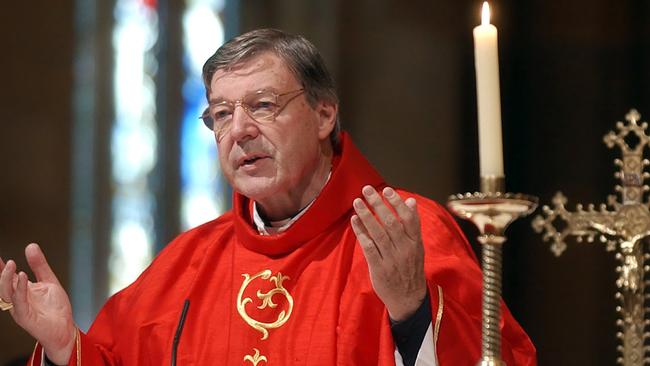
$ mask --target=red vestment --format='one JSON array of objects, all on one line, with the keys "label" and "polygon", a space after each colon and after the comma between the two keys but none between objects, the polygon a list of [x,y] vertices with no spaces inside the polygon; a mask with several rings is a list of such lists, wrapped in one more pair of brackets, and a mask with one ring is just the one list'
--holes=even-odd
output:
[{"label": "red vestment", "polygon": [[[177,365],[395,365],[394,347],[387,311],[371,287],[366,260],[350,225],[353,199],[360,196],[362,187],[367,184],[382,188],[385,182],[356,149],[347,135],[343,134],[343,150],[334,158],[332,175],[321,193],[306,212],[285,232],[272,236],[260,236],[252,224],[251,201],[235,192],[233,210],[215,220],[183,233],[166,247],[134,283],[108,300],[87,334],[81,334],[79,350],[74,351],[69,365],[170,365],[173,340],[185,299],[189,299],[190,304],[178,346]],[[431,302],[436,353],[440,366],[475,365],[480,358],[481,295],[482,277],[472,250],[454,221],[446,211],[433,201],[402,190],[397,191],[403,199],[416,197],[425,249],[425,267]],[[534,345],[503,305],[503,360],[510,365],[536,365]],[[40,364],[41,349],[37,346],[32,362]]]}]

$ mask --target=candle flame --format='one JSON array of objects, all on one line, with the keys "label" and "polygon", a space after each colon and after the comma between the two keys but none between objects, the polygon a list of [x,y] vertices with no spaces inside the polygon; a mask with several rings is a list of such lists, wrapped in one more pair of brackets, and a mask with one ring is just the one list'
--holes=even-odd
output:
[{"label": "candle flame", "polygon": [[487,1],[485,1],[483,2],[482,11],[482,25],[486,25],[490,24],[490,12],[489,5]]}]

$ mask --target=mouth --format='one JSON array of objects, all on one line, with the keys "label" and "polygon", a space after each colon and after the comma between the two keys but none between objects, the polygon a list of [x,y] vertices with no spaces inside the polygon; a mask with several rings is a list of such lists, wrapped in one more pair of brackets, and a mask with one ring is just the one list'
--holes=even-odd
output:
[{"label": "mouth", "polygon": [[251,154],[253,155],[248,155],[243,157],[239,159],[238,164],[239,167],[242,167],[254,165],[256,162],[262,159],[268,158],[268,156],[259,154]]}]

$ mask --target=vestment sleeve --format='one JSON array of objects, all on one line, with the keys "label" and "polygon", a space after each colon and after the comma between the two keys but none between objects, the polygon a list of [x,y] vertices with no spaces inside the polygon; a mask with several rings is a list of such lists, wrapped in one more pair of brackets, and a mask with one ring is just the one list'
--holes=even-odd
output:
[{"label": "vestment sleeve", "polygon": [[[89,366],[93,365],[102,366],[112,366],[117,364],[111,360],[110,353],[98,346],[83,332],[78,332],[76,344],[68,364],[70,366]],[[41,346],[38,342],[28,363],[28,366],[43,365],[47,365],[44,361],[44,353]]]},{"label": "vestment sleeve", "polygon": [[[436,356],[435,348],[433,340],[433,329],[432,324],[430,321],[425,332],[424,338],[419,346],[419,349],[417,355],[412,364],[415,366],[438,366]],[[406,366],[401,354],[396,347],[395,354],[395,366]]]},{"label": "vestment sleeve", "polygon": [[391,330],[396,347],[401,357],[403,366],[414,366],[420,350],[429,327],[432,321],[430,302],[428,291],[426,297],[414,314],[407,319],[400,322],[396,322],[391,319]]}]

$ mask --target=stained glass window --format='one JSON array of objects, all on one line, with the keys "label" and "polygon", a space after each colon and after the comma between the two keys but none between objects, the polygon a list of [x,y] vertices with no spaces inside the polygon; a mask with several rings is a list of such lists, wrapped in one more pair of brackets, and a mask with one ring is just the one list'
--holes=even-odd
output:
[{"label": "stained glass window", "polygon": [[181,132],[181,228],[185,230],[215,218],[225,211],[227,205],[225,192],[227,187],[219,172],[214,135],[197,119],[206,106],[204,87],[201,76],[202,65],[224,41],[224,24],[222,19],[225,9],[225,0],[186,0],[186,9],[183,19],[184,45],[184,64],[186,77],[183,87],[183,95],[185,104]]},{"label": "stained glass window", "polygon": [[[75,128],[75,171],[82,172],[74,175],[73,274],[72,298],[76,314],[85,330],[106,296],[103,283],[96,292],[90,282],[104,279],[103,265],[96,266],[97,261],[107,261],[107,292],[112,294],[130,284],[150,262],[165,238],[156,237],[162,225],[161,217],[174,217],[178,212],[179,222],[170,231],[184,230],[215,218],[225,211],[228,205],[228,188],[220,174],[214,137],[198,118],[206,104],[201,75],[202,64],[223,43],[225,31],[224,19],[229,18],[231,35],[236,28],[237,0],[185,0],[183,13],[169,13],[170,3],[153,0],[117,0],[111,5],[94,0],[77,0],[78,47],[75,74],[77,86]],[[162,180],[175,173],[160,174],[162,167],[170,161],[158,161],[160,150],[176,144],[165,145],[157,143],[179,138],[179,151],[164,151],[172,159],[177,159],[170,172],[178,168],[178,205],[169,205],[161,193]],[[156,80],[180,80],[169,75],[182,75],[182,85],[165,83],[165,87],[182,89],[182,100],[164,100],[182,106],[182,121],[171,121],[160,102],[164,94],[157,90]],[[94,149],[94,132],[104,131],[103,126],[108,126],[108,160],[104,159],[103,137],[97,137],[102,143]],[[182,45],[169,43],[177,37],[168,33],[171,28],[160,21],[182,24]],[[165,48],[182,57],[183,69],[172,69],[173,62],[160,58],[170,55],[159,51]],[[96,40],[108,41],[112,52],[112,62],[104,62],[102,43]],[[108,189],[100,179],[104,161],[108,162]],[[113,9],[113,19],[108,21],[101,10],[109,7]],[[99,29],[111,25],[110,39]],[[110,214],[102,210],[106,198],[110,201]],[[164,123],[178,127],[177,131],[163,128]],[[112,93],[112,101],[98,98]],[[108,113],[101,107],[110,105],[113,109]],[[101,80],[110,80],[106,90]],[[108,229],[101,224],[110,221]]]},{"label": "stained glass window", "polygon": [[154,199],[149,181],[156,163],[157,136],[156,119],[156,86],[154,80],[157,69],[157,62],[154,49],[158,39],[158,20],[155,0],[117,0],[115,7],[115,24],[113,32],[114,66],[114,75],[113,82],[115,117],[112,129],[110,150],[111,155],[112,199],[112,226],[110,241],[109,274],[109,293],[114,293],[132,282],[151,261],[154,238]]}]

